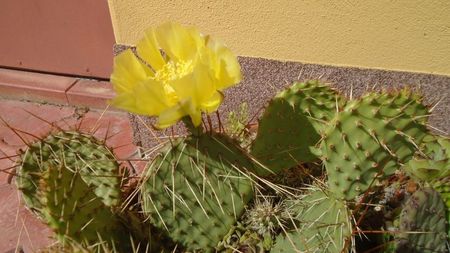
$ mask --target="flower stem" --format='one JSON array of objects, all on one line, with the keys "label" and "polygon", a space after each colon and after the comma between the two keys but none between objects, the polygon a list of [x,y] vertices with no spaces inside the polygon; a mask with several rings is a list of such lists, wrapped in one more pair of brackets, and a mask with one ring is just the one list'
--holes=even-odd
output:
[{"label": "flower stem", "polygon": [[189,116],[186,116],[182,118],[182,121],[187,129],[190,133],[190,134],[194,136],[198,136],[202,134],[203,132],[203,128],[201,124],[198,126],[194,126],[194,125],[191,120]]}]

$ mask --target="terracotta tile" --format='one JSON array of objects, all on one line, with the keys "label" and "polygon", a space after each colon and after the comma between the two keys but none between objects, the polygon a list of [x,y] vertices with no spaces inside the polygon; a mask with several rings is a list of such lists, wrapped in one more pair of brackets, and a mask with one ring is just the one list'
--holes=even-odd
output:
[{"label": "terracotta tile", "polygon": [[0,96],[9,98],[13,98],[34,101],[44,101],[56,103],[67,104],[67,100],[65,92],[75,83],[76,79],[74,78],[54,75],[14,70],[0,68]]},{"label": "terracotta tile", "polygon": [[[107,101],[111,99],[115,96],[111,83],[103,81],[92,80],[86,79],[80,79],[66,92],[69,104],[72,105],[79,106],[79,105],[102,109],[107,108]],[[115,109],[110,107],[109,109]]]}]

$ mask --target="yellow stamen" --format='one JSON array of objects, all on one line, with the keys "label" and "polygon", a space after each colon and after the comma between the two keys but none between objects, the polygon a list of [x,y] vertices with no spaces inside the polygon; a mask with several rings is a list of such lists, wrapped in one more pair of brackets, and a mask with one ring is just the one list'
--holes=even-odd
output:
[{"label": "yellow stamen", "polygon": [[155,73],[154,79],[163,83],[166,84],[171,81],[179,79],[192,72],[193,68],[193,66],[192,61],[174,62],[171,61],[167,63],[160,70]]},{"label": "yellow stamen", "polygon": [[169,84],[170,81],[176,80],[181,78],[193,71],[193,66],[192,61],[180,62],[174,62],[170,61],[165,64],[160,70],[155,73],[154,80],[158,81],[164,84],[164,89],[166,94],[169,100],[172,104],[177,104],[178,98],[175,91]]}]

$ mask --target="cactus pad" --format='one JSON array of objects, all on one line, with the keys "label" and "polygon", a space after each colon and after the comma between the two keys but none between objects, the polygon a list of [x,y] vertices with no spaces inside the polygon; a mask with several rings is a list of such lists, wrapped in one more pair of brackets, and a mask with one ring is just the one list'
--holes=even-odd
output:
[{"label": "cactus pad", "polygon": [[357,100],[349,101],[342,111],[336,115],[325,134],[320,146],[322,159],[325,165],[328,174],[330,191],[340,198],[351,200],[365,191],[380,177],[393,174],[398,169],[400,165],[408,161],[413,155],[427,132],[423,119],[428,115],[427,109],[420,103],[420,98],[405,90],[394,93],[370,93]]},{"label": "cactus pad", "polygon": [[415,156],[404,166],[404,170],[410,175],[420,180],[428,181],[437,180],[448,177],[450,176],[450,140],[447,138],[439,136],[435,136],[429,135],[424,140],[421,146],[423,146],[420,152],[416,152]]},{"label": "cactus pad", "polygon": [[448,238],[446,228],[445,209],[444,204],[438,192],[437,192],[429,188],[417,191],[408,199],[400,215],[400,233],[396,239],[398,252],[410,252],[433,253],[441,253],[448,252]]},{"label": "cactus pad", "polygon": [[201,250],[212,251],[224,237],[243,212],[247,203],[253,197],[252,181],[244,174],[245,170],[252,169],[252,163],[242,151],[233,143],[223,136],[214,134],[203,134],[199,136],[192,136],[176,140],[165,147],[165,152],[161,154],[151,163],[141,187],[141,198],[144,214],[149,216],[150,222],[160,229],[167,230],[169,236],[176,242],[191,250]]},{"label": "cactus pad", "polygon": [[437,181],[432,184],[433,188],[434,189],[439,192],[441,197],[443,200],[446,207],[447,230],[447,233],[450,239],[450,177],[448,177],[441,180]]},{"label": "cactus pad", "polygon": [[344,100],[337,93],[328,86],[321,84],[316,81],[310,81],[305,83],[296,83],[291,87],[279,93],[270,102],[259,123],[259,127],[257,136],[252,146],[251,153],[269,168],[275,172],[292,167],[301,162],[308,162],[317,159],[317,156],[310,152],[310,147],[316,145],[320,139],[320,135],[328,121],[332,119],[338,107],[342,106]]},{"label": "cactus pad", "polygon": [[22,157],[21,166],[18,171],[17,183],[18,187],[22,192],[25,203],[30,209],[35,210],[40,208],[39,200],[35,197],[38,189],[38,182],[41,177],[43,172],[62,163],[72,170],[79,172],[83,179],[89,186],[94,188],[97,196],[100,197],[107,206],[119,205],[121,195],[120,188],[121,178],[119,175],[119,166],[110,150],[102,143],[94,138],[93,136],[76,132],[68,131],[49,135],[45,138],[30,145]]},{"label": "cactus pad", "polygon": [[64,242],[67,237],[75,241],[82,242],[86,241],[91,242],[99,240],[100,238],[106,241],[115,241],[112,237],[119,228],[119,223],[114,221],[114,216],[111,210],[105,206],[101,199],[94,194],[82,178],[80,174],[75,172],[61,164],[60,167],[50,167],[44,174],[40,181],[40,191],[38,195],[42,202],[41,214],[46,222],[54,231],[57,235],[59,240]]},{"label": "cactus pad", "polygon": [[119,167],[110,150],[99,141],[90,135],[67,131],[49,135],[45,138],[30,145],[21,158],[21,166],[18,170],[17,183],[19,189],[27,206],[38,214],[54,231],[60,240],[65,241],[69,238],[78,242],[88,242],[97,241],[100,236],[102,240],[116,241],[115,236],[121,226],[114,216],[110,207],[117,206],[120,202],[121,197]]},{"label": "cactus pad", "polygon": [[351,237],[352,229],[349,212],[344,203],[329,196],[323,191],[317,190],[303,198],[298,200],[294,200],[292,208],[295,216],[293,218],[297,224],[295,229],[290,230],[283,234],[278,236],[275,244],[271,252],[279,253],[302,252],[321,252],[334,253],[347,252],[351,244]]}]

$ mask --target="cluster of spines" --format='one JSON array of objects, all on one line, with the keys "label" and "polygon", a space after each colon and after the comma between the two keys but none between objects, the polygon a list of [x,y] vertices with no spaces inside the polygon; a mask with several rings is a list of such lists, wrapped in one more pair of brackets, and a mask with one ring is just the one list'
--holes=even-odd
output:
[{"label": "cluster of spines", "polygon": [[290,220],[290,216],[289,209],[284,206],[283,202],[276,203],[268,197],[263,197],[263,200],[260,200],[260,198],[256,198],[254,202],[253,207],[247,211],[244,217],[244,222],[250,230],[255,232],[261,236],[273,236],[278,231]]}]

